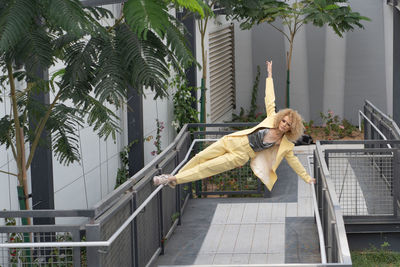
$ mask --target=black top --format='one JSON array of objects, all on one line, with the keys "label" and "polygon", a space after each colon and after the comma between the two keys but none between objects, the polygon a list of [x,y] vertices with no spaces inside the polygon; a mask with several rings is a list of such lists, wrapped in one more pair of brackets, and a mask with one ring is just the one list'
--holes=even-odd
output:
[{"label": "black top", "polygon": [[268,128],[263,128],[249,134],[248,137],[250,147],[256,152],[258,152],[267,149],[271,147],[275,144],[275,142],[271,143],[264,143],[263,140],[265,136],[266,135],[267,135],[270,129]]}]

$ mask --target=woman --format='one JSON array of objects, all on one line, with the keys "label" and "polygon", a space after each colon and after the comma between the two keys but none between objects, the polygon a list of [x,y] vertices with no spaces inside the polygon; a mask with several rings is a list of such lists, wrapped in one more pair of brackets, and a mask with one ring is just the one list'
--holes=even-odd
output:
[{"label": "woman", "polygon": [[265,104],[268,117],[255,127],[233,133],[223,137],[199,153],[194,157],[185,165],[181,169],[175,176],[166,174],[155,176],[153,180],[155,185],[165,184],[173,187],[177,184],[186,183],[205,178],[243,165],[251,158],[250,166],[257,177],[259,177],[270,191],[277,180],[276,170],[283,158],[284,157],[295,172],[307,183],[315,183],[315,179],[309,176],[306,171],[293,152],[294,143],[302,134],[304,130],[301,116],[294,109],[284,109],[276,113],[275,110],[275,98],[272,74],[272,61],[266,61],[268,73],[266,81]]}]

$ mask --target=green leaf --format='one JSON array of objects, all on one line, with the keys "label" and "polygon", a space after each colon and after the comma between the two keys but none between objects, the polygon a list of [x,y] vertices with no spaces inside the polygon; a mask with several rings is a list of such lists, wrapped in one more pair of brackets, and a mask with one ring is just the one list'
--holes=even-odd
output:
[{"label": "green leaf", "polygon": [[174,3],[191,11],[198,14],[202,17],[200,18],[204,18],[205,14],[204,10],[205,6],[201,0],[173,0]]},{"label": "green leaf", "polygon": [[326,5],[326,0],[314,0],[315,4],[322,8],[324,8]]},{"label": "green leaf", "polygon": [[331,4],[333,5],[328,5],[323,9],[328,10],[334,10],[339,8],[339,6],[335,4]]}]

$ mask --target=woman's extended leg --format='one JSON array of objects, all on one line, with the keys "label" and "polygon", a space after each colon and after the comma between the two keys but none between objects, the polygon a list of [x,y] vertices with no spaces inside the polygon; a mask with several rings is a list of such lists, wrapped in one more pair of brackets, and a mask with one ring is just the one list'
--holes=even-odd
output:
[{"label": "woman's extended leg", "polygon": [[176,177],[176,182],[179,184],[190,182],[205,178],[243,165],[249,160],[249,155],[246,153],[235,153],[229,152],[217,157],[211,159],[178,173],[175,177]]},{"label": "woman's extended leg", "polygon": [[223,137],[218,140],[207,147],[203,150],[198,153],[191,159],[181,168],[179,172],[182,172],[211,159],[218,157],[224,154],[229,152],[225,147],[225,140],[223,140],[227,137]]},{"label": "woman's extended leg", "polygon": [[[180,169],[179,173],[184,171],[189,170],[198,165],[209,160],[223,155],[229,152],[225,147],[225,142],[226,136],[224,136],[197,154],[190,160]],[[176,176],[167,174],[163,174],[154,177],[153,180],[155,185],[163,184],[168,185],[174,188],[177,182]]]},{"label": "woman's extended leg", "polygon": [[226,136],[219,140],[215,147],[211,146],[200,153],[181,169],[175,177],[178,184],[185,183],[205,178],[243,165],[249,160],[250,156],[253,152],[249,145],[247,136]]},{"label": "woman's extended leg", "polygon": [[254,153],[249,145],[247,136],[225,136],[199,153],[186,164],[175,176],[167,175],[154,176],[154,185],[163,184],[168,184],[173,187],[177,183],[186,183],[204,178],[241,166],[246,163],[251,155],[254,155]]}]

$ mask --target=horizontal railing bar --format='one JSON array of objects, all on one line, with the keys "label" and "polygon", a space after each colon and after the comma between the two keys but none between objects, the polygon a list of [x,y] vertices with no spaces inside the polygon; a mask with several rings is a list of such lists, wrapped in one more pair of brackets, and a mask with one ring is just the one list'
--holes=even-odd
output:
[{"label": "horizontal railing bar", "polygon": [[[372,159],[381,158],[393,158],[393,156],[391,155],[380,155],[373,154],[369,155],[352,155],[334,156],[329,155],[329,159],[341,159],[358,158],[374,158]],[[342,152],[332,152],[328,154],[344,153]]]},{"label": "horizontal railing bar", "polygon": [[233,133],[235,131],[196,131],[198,132],[194,132],[193,135],[195,137],[207,135],[225,135]]},{"label": "horizontal railing bar", "polygon": [[352,159],[357,158],[369,158],[373,159],[380,158],[391,158],[394,156],[384,155],[360,155],[356,156],[350,156],[352,157],[346,156],[329,156],[329,159],[345,159],[354,158]]},{"label": "horizontal railing bar", "polygon": [[158,267],[232,267],[236,266],[249,267],[331,267],[335,266],[346,267],[350,267],[353,265],[346,263],[324,263],[326,264],[318,263],[297,263],[299,264],[293,263],[283,263],[281,264],[244,264],[236,265],[238,264],[226,265],[174,265],[158,265]]},{"label": "horizontal railing bar", "polygon": [[235,195],[242,194],[240,195],[247,194],[260,194],[264,193],[256,190],[250,190],[248,191],[217,191],[211,192],[203,191],[197,192],[197,194],[206,195]]},{"label": "horizontal railing bar", "polygon": [[331,149],[324,149],[325,153],[357,153],[361,152],[374,153],[372,152],[379,153],[386,153],[384,152],[391,153],[392,153],[397,150],[395,149],[383,148],[375,148],[357,149],[341,149],[343,148],[337,149],[333,149],[329,148]]},{"label": "horizontal railing bar", "polygon": [[93,218],[95,214],[94,210],[88,209],[90,210],[32,210],[10,211],[0,211],[0,218],[28,218],[26,217],[39,218],[72,217],[84,217]]},{"label": "horizontal railing bar", "polygon": [[79,225],[75,226],[67,225],[26,225],[16,226],[12,225],[14,226],[0,226],[0,233],[26,233],[30,232],[35,233],[40,233],[59,232],[65,232],[80,231],[82,227]]},{"label": "horizontal railing bar", "polygon": [[400,144],[400,140],[319,140],[319,141],[321,145],[332,144],[336,145],[341,144],[339,145],[354,144],[388,144],[386,143],[393,144]]},{"label": "horizontal railing bar", "polygon": [[249,126],[249,127],[258,125],[258,123],[256,122],[252,122],[250,123],[212,123],[214,124],[206,123],[189,123],[188,126],[189,128],[198,127],[233,127],[237,126],[240,127],[244,127]]},{"label": "horizontal railing bar", "polygon": [[394,215],[385,215],[381,216],[377,215],[370,215],[370,216],[366,218],[362,216],[359,216],[362,218],[356,218],[358,217],[353,215],[351,216],[344,216],[344,220],[346,225],[354,224],[361,225],[361,224],[368,225],[375,224],[386,225],[392,225],[394,224],[398,226],[400,232],[400,222],[398,218],[393,216]]}]

